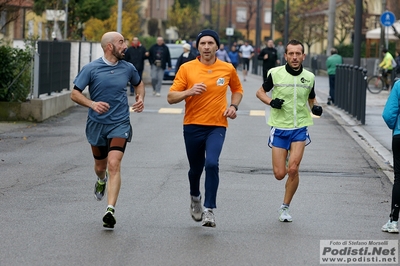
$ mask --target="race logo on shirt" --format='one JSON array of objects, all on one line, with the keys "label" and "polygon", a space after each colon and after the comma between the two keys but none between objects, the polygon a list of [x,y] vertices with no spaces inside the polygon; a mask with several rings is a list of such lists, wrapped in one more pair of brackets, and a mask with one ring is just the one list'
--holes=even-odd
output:
[{"label": "race logo on shirt", "polygon": [[218,78],[217,82],[217,86],[223,86],[225,82],[225,78]]}]

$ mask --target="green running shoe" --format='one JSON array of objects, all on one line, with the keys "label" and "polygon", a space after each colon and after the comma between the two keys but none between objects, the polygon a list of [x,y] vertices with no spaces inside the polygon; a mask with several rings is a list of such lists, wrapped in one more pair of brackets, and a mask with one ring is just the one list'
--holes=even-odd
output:
[{"label": "green running shoe", "polygon": [[106,184],[108,180],[108,171],[106,171],[106,175],[104,180],[100,180],[99,177],[95,184],[94,193],[95,198],[97,201],[101,201],[103,198],[106,192]]}]

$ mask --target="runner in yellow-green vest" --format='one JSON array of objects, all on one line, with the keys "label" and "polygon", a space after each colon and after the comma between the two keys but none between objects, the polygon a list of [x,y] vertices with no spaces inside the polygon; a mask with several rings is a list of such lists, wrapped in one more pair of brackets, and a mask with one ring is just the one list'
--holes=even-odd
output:
[{"label": "runner in yellow-green vest", "polygon": [[[268,73],[267,78],[257,92],[256,95],[262,102],[271,107],[268,123],[271,127],[268,144],[272,149],[272,162],[274,175],[277,180],[282,180],[288,175],[285,187],[285,192],[282,205],[278,211],[280,222],[292,222],[292,218],[289,212],[289,206],[296,191],[299,183],[299,168],[303,155],[305,147],[311,142],[308,132],[308,126],[313,124],[313,119],[310,113],[310,109],[313,114],[320,117],[322,113],[322,107],[317,104],[314,86],[314,82],[315,78],[314,74],[303,68],[302,63],[305,59],[304,48],[303,44],[296,40],[292,40],[286,45],[284,57],[287,63],[286,65],[270,69]],[[271,92],[271,97],[266,94]]]}]

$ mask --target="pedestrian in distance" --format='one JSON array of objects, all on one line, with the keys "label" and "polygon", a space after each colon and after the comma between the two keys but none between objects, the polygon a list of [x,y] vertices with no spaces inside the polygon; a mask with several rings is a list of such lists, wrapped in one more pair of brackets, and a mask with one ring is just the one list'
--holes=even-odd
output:
[{"label": "pedestrian in distance", "polygon": [[181,65],[196,58],[196,56],[195,55],[191,53],[191,45],[187,43],[186,43],[182,45],[183,49],[183,52],[177,60],[177,62],[175,68],[175,73],[177,73]]},{"label": "pedestrian in distance", "polygon": [[[322,107],[318,105],[314,88],[315,82],[315,77],[313,73],[303,68],[302,63],[305,59],[304,48],[303,44],[296,40],[291,40],[286,46],[284,55],[287,64],[270,69],[266,79],[256,93],[256,97],[260,99],[263,103],[271,107],[268,123],[271,126],[268,146],[272,148],[272,163],[274,176],[278,180],[283,180],[287,174],[288,176],[285,186],[285,191],[282,204],[278,211],[279,213],[279,221],[284,222],[292,222],[292,217],[289,212],[289,208],[290,204],[299,184],[299,169],[305,148],[311,141],[308,131],[308,126],[313,125],[313,119],[310,113],[310,108],[314,115],[321,116],[322,112]],[[271,91],[271,97],[266,94]]]},{"label": "pedestrian in distance", "polygon": [[196,41],[192,41],[191,43],[190,41],[191,47],[191,53],[197,57],[198,55],[199,57],[199,50],[198,52]]},{"label": "pedestrian in distance", "polygon": [[343,60],[342,56],[339,55],[337,50],[336,48],[332,48],[330,52],[332,54],[327,58],[326,63],[327,72],[329,79],[329,88],[330,88],[329,92],[329,96],[327,104],[330,105],[335,103],[335,86],[336,70],[336,66],[340,64],[343,64]]},{"label": "pedestrian in distance", "polygon": [[383,58],[379,66],[382,70],[382,76],[384,79],[386,84],[386,89],[389,89],[391,80],[391,74],[393,69],[392,60],[393,62],[393,57],[389,51],[385,48],[382,51]]},{"label": "pedestrian in distance", "polygon": [[[132,45],[129,47],[125,53],[125,55],[124,59],[129,62],[133,64],[137,70],[140,77],[142,80],[142,76],[144,68],[145,61],[148,57],[148,53],[146,49],[140,42],[138,38],[139,37],[133,37],[132,41]],[[133,85],[130,85],[130,96],[134,96],[134,89]]]},{"label": "pedestrian in distance", "polygon": [[231,61],[227,51],[226,52],[224,44],[220,44],[219,48],[216,53],[216,57],[220,60],[226,62],[231,63]]},{"label": "pedestrian in distance", "polygon": [[285,64],[284,63],[284,57],[285,49],[282,43],[282,41],[279,41],[277,47],[276,45],[277,54],[280,66],[281,65]]},{"label": "pedestrian in distance", "polygon": [[151,66],[151,81],[153,89],[153,95],[160,97],[161,95],[160,93],[165,70],[168,66],[169,71],[172,67],[170,54],[169,49],[165,44],[163,37],[158,37],[156,42],[149,50],[149,57],[148,59]]},{"label": "pedestrian in distance", "polygon": [[[190,212],[193,220],[207,227],[216,227],[214,211],[216,207],[216,200],[219,181],[219,159],[222,149],[228,124],[228,118],[233,119],[237,117],[237,111],[243,95],[243,89],[236,71],[232,65],[217,59],[215,55],[220,43],[218,34],[212,30],[206,29],[199,33],[196,41],[200,56],[196,59],[183,64],[180,68],[170,89],[167,98],[168,104],[175,104],[185,100],[185,112],[183,124],[183,132],[186,151],[189,164],[188,176],[190,188]],[[202,204],[202,195],[200,191],[200,179],[204,168],[205,170],[205,181],[204,210]],[[230,105],[227,101],[227,92],[229,86],[231,92]]]},{"label": "pedestrian in distance", "polygon": [[273,40],[268,40],[265,48],[263,48],[258,56],[258,60],[262,60],[263,62],[263,77],[264,81],[266,80],[268,71],[272,68],[278,65],[279,65],[278,53],[274,46]]},{"label": "pedestrian in distance", "polygon": [[[121,163],[127,143],[131,141],[132,131],[126,86],[129,81],[135,88],[136,102],[131,106],[135,112],[142,112],[144,107],[145,87],[135,67],[123,59],[127,46],[122,35],[117,32],[106,32],[101,39],[101,46],[104,52],[102,57],[85,65],[74,79],[74,88],[71,93],[71,99],[78,104],[89,108],[86,126],[86,136],[91,148],[94,159],[94,170],[97,177],[94,190],[95,198],[100,201],[105,196],[107,186],[108,198],[108,205],[103,220],[103,227],[114,228],[116,221],[114,214],[121,185]],[[88,86],[91,100],[81,93]]]},{"label": "pedestrian in distance", "polygon": [[249,70],[250,65],[250,61],[254,55],[254,48],[247,42],[249,41],[245,41],[243,45],[242,44],[239,50],[239,55],[241,59],[242,63],[243,70],[243,81],[246,81],[246,77]]},{"label": "pedestrian in distance", "polygon": [[399,233],[398,224],[399,213],[400,199],[400,121],[399,117],[400,113],[400,81],[397,81],[394,85],[390,93],[385,105],[382,115],[383,118],[388,127],[392,130],[392,149],[393,157],[394,179],[394,183],[392,188],[391,205],[390,213],[388,222],[382,226],[381,230],[385,232],[392,233]]},{"label": "pedestrian in distance", "polygon": [[237,69],[238,66],[240,62],[240,57],[236,47],[236,45],[232,45],[231,49],[228,53],[229,59],[230,57],[231,62],[235,69]]}]

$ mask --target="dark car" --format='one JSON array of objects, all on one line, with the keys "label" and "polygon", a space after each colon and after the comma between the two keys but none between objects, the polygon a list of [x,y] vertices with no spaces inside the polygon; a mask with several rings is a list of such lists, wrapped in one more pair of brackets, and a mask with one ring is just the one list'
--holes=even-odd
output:
[{"label": "dark car", "polygon": [[174,80],[175,76],[175,68],[177,60],[182,53],[183,53],[183,49],[182,44],[174,44],[166,43],[167,47],[169,48],[171,60],[172,68],[169,70],[167,67],[164,72],[164,76],[163,80],[170,81]]}]

